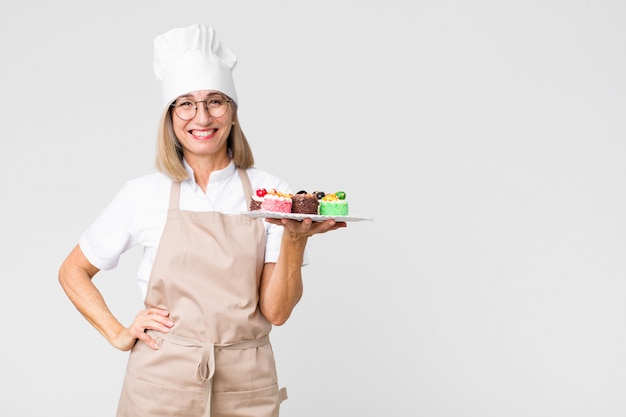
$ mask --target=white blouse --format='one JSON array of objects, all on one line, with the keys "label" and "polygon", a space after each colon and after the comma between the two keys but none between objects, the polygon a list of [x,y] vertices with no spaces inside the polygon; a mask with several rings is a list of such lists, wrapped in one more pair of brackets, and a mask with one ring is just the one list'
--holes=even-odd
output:
[{"label": "white blouse", "polygon": [[[144,298],[158,245],[166,222],[171,184],[171,179],[162,173],[153,173],[128,181],[114,198],[80,237],[79,244],[83,253],[93,265],[102,270],[107,270],[116,267],[122,253],[137,245],[143,246],[143,254],[137,274],[138,283]],[[227,168],[211,173],[206,193],[196,184],[192,169],[185,163],[186,168],[190,174],[190,178],[181,183],[180,209],[187,211],[215,211],[227,214],[237,213],[248,209],[250,201],[245,201],[242,185],[234,163],[232,161]],[[246,171],[250,179],[253,194],[258,188],[273,189],[286,193],[292,193],[289,185],[282,179],[265,171],[255,168],[251,168]],[[267,236],[265,258],[265,262],[276,262],[279,254],[283,228],[265,222]],[[306,253],[304,265],[308,263]]]}]

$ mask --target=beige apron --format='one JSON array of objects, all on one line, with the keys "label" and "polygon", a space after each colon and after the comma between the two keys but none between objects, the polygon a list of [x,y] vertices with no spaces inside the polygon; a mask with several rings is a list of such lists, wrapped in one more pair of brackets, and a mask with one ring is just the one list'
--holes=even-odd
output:
[{"label": "beige apron", "polygon": [[[145,302],[146,307],[167,308],[175,324],[170,333],[148,332],[161,346],[155,351],[143,342],[137,342],[130,354],[117,413],[118,417],[155,417],[159,416],[212,417],[278,417],[280,404],[286,397],[286,390],[278,388],[274,357],[269,338],[271,326],[261,314],[258,307],[260,277],[264,263],[265,231],[263,221],[239,215],[229,215],[216,212],[192,212],[179,210],[180,182],[172,182],[168,216],[149,281]],[[250,201],[251,191],[250,181],[244,170],[238,169],[246,200]]]}]

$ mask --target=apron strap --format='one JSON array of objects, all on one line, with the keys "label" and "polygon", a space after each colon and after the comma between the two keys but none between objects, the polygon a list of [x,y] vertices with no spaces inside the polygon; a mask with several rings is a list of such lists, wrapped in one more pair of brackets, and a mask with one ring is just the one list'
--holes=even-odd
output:
[{"label": "apron strap", "polygon": [[246,171],[238,167],[238,171],[241,182],[244,190],[244,194],[246,203],[247,205],[249,203],[252,196],[252,189],[250,181]]},{"label": "apron strap", "polygon": [[161,339],[177,345],[189,347],[198,347],[202,348],[202,355],[199,361],[196,371],[196,379],[200,382],[204,382],[212,379],[215,371],[215,349],[226,350],[242,350],[264,346],[270,343],[269,334],[260,338],[255,339],[223,344],[216,344],[212,342],[200,342],[192,339],[186,338],[171,334],[166,334],[153,330],[148,330],[147,333],[155,340]]},{"label": "apron strap", "polygon": [[178,210],[179,208],[180,194],[181,183],[178,181],[172,181],[169,203],[169,210]]}]

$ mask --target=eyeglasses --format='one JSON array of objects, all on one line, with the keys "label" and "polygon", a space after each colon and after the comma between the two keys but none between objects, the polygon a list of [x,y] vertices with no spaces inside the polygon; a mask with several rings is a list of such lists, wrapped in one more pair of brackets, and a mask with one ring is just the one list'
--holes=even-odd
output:
[{"label": "eyeglasses", "polygon": [[218,118],[222,116],[227,112],[228,104],[232,102],[232,99],[228,99],[224,97],[218,96],[216,97],[212,97],[206,100],[200,101],[195,101],[188,99],[181,99],[170,105],[173,107],[176,114],[182,120],[188,121],[194,118],[197,112],[197,103],[204,103],[206,110],[211,117]]}]

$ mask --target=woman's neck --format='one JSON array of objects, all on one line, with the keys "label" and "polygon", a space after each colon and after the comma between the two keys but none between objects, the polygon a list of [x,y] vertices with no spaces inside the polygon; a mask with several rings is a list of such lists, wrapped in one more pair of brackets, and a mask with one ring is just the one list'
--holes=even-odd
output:
[{"label": "woman's neck", "polygon": [[196,184],[205,192],[212,172],[225,169],[230,164],[230,157],[226,154],[224,154],[219,157],[204,157],[200,158],[193,156],[189,158],[185,156],[186,161],[193,170]]}]

